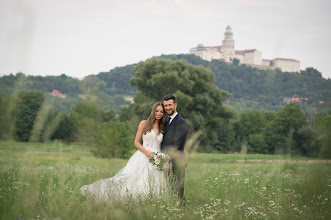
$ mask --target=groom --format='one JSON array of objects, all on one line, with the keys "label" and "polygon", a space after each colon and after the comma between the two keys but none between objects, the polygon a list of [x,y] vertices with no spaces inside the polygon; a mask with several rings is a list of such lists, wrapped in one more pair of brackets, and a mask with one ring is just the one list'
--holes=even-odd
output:
[{"label": "groom", "polygon": [[167,123],[164,129],[164,135],[162,144],[161,149],[166,151],[169,155],[171,159],[173,169],[173,173],[176,177],[178,189],[178,195],[181,200],[185,200],[184,193],[184,185],[186,165],[186,161],[184,149],[185,149],[185,143],[188,132],[188,127],[186,121],[180,116],[176,110],[177,104],[175,97],[171,94],[164,96],[163,101],[164,108],[169,117],[168,118]]}]

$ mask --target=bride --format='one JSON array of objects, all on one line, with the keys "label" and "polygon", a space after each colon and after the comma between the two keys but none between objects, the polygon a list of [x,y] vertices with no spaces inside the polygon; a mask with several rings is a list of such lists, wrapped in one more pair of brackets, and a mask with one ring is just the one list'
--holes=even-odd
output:
[{"label": "bride", "polygon": [[[110,178],[99,180],[89,185],[85,185],[79,189],[83,195],[92,195],[108,202],[122,201],[127,198],[132,198],[134,199],[161,194],[165,188],[165,177],[163,171],[160,171],[150,163],[148,158],[152,156],[152,152],[159,152],[163,136],[163,130],[166,122],[164,110],[163,106],[161,102],[154,103],[154,105],[148,119],[140,122],[136,135],[134,144],[138,150],[134,153],[127,163],[125,167],[114,176]],[[139,143],[142,137],[143,144]]]}]

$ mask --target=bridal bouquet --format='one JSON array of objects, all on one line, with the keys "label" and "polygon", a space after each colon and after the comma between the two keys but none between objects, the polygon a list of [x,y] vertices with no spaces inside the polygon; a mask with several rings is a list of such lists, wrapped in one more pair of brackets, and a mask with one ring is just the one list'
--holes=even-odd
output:
[{"label": "bridal bouquet", "polygon": [[163,171],[168,171],[170,167],[170,158],[168,154],[161,152],[152,152],[153,156],[149,158],[149,162],[151,162],[158,170]]}]

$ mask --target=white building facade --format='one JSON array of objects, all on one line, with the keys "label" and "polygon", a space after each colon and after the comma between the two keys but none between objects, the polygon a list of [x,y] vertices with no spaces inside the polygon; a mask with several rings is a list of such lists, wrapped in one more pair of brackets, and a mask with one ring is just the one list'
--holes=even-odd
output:
[{"label": "white building facade", "polygon": [[231,27],[227,25],[226,31],[224,35],[224,39],[221,46],[212,46],[206,47],[199,43],[197,47],[190,49],[189,53],[198,56],[202,59],[209,61],[214,59],[219,60],[223,60],[226,62],[233,62],[234,59],[238,59],[240,64],[245,64],[260,69],[273,69],[278,68],[284,72],[300,72],[300,62],[294,59],[278,58],[271,60],[262,59],[262,53],[256,49],[244,50],[235,50],[235,40],[233,39],[233,35]]}]

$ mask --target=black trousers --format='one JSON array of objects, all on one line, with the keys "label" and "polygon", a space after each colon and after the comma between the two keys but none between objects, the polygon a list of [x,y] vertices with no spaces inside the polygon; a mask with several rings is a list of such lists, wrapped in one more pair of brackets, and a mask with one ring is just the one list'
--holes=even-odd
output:
[{"label": "black trousers", "polygon": [[181,153],[177,153],[177,154],[172,160],[171,158],[172,165],[172,169],[175,180],[176,186],[177,186],[178,194],[179,199],[184,200],[185,200],[184,191],[185,174],[187,163],[186,165],[186,160],[184,152],[179,152]]}]

